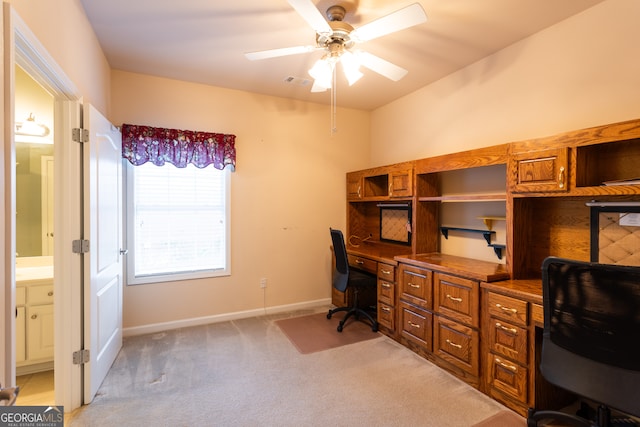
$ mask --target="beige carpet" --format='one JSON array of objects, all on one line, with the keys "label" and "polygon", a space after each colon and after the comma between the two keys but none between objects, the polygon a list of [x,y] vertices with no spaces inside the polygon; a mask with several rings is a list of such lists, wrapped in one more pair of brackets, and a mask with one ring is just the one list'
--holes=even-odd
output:
[{"label": "beige carpet", "polygon": [[302,354],[307,354],[351,344],[362,341],[379,337],[379,333],[373,333],[368,323],[367,323],[350,318],[345,325],[342,332],[337,332],[336,328],[343,317],[345,313],[336,313],[331,319],[327,319],[325,312],[315,314],[279,320],[275,322],[291,342],[298,350]]},{"label": "beige carpet", "polygon": [[512,411],[508,410],[503,410],[485,420],[473,425],[473,427],[526,427],[526,419]]},{"label": "beige carpet", "polygon": [[385,336],[323,351],[302,355],[289,341],[275,321],[310,314],[319,309],[230,321],[142,336],[125,338],[123,347],[92,403],[66,416],[66,426],[225,426],[295,427],[304,426],[398,426],[469,427],[502,411],[505,407]]}]

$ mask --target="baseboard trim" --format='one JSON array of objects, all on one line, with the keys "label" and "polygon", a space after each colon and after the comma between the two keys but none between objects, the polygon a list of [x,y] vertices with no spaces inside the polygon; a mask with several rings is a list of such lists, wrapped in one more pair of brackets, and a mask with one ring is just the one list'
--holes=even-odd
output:
[{"label": "baseboard trim", "polygon": [[169,330],[234,320],[260,316],[270,314],[274,314],[291,311],[314,308],[331,304],[331,298],[324,299],[258,309],[207,316],[153,324],[123,328],[123,336],[126,337],[155,333]]}]

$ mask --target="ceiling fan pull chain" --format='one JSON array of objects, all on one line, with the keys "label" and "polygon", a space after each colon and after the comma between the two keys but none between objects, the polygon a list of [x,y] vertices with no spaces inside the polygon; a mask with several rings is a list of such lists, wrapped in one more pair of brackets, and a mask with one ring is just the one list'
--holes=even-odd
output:
[{"label": "ceiling fan pull chain", "polygon": [[335,67],[333,67],[332,77],[331,94],[331,135],[335,134],[337,131],[337,81]]}]

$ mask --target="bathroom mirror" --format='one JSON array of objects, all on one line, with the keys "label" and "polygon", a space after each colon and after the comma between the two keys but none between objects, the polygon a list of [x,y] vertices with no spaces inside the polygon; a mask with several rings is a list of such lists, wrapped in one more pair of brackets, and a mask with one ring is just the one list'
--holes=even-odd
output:
[{"label": "bathroom mirror", "polygon": [[53,144],[43,144],[16,142],[16,251],[18,257],[48,256],[53,254]]}]

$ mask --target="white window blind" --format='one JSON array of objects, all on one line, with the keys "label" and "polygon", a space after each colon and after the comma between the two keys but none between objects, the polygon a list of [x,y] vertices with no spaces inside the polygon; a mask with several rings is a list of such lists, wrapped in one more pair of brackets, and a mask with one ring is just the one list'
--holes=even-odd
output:
[{"label": "white window blind", "polygon": [[127,165],[128,224],[127,231],[129,254],[127,261],[128,283],[133,284],[216,276],[229,274],[229,225],[228,221],[229,203],[229,173],[227,169],[221,171],[212,167],[198,168],[192,165],[182,168],[167,165],[160,167],[148,163],[138,166]]}]

